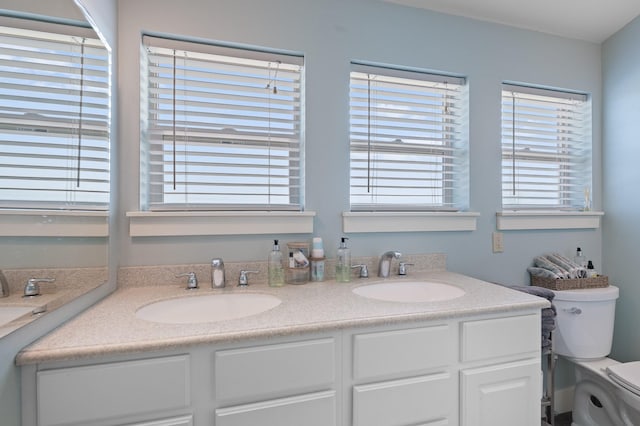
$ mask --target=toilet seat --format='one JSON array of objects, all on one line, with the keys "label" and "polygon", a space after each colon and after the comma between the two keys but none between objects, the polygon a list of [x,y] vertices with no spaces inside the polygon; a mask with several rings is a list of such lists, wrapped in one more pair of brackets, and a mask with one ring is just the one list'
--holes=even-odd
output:
[{"label": "toilet seat", "polygon": [[606,367],[606,371],[610,379],[622,387],[635,395],[640,396],[640,361],[633,361],[635,362],[622,363]]}]

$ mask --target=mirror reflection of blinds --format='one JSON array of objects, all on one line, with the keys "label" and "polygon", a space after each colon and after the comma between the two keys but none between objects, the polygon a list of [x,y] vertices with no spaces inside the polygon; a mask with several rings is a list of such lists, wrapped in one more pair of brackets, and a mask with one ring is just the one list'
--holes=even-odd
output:
[{"label": "mirror reflection of blinds", "polygon": [[457,210],[454,194],[456,182],[462,170],[455,165],[462,143],[461,126],[462,115],[461,111],[462,91],[465,82],[463,78],[353,63],[350,82],[350,199],[352,211],[368,211],[387,210],[408,211]]},{"label": "mirror reflection of blinds", "polygon": [[301,115],[301,84],[303,61],[301,56],[250,50],[145,36],[143,53],[146,57],[148,98],[146,115],[148,122],[142,145],[148,159],[147,176],[142,179],[147,182],[148,199],[142,203],[152,210],[302,210]]},{"label": "mirror reflection of blinds", "polygon": [[582,209],[585,191],[590,191],[591,179],[591,163],[589,105],[586,95],[507,84],[503,84],[502,97],[502,202],[505,209],[531,209],[576,210]]},{"label": "mirror reflection of blinds", "polygon": [[35,208],[107,210],[109,201],[109,62],[107,50],[91,30],[57,24],[46,27],[56,28],[55,32],[46,32],[18,27],[0,26],[0,206],[10,208]]}]

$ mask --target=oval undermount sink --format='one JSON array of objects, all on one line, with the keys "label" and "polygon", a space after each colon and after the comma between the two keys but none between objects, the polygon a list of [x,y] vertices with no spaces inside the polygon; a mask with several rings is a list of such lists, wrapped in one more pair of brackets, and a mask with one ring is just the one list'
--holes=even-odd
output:
[{"label": "oval undermount sink", "polygon": [[33,311],[34,307],[7,306],[6,306],[0,306],[0,326],[10,322],[16,319],[21,317],[26,314]]},{"label": "oval undermount sink", "polygon": [[457,298],[464,295],[465,291],[458,287],[448,284],[426,281],[394,281],[362,286],[353,289],[354,293],[360,296],[373,299],[387,301],[411,303],[443,301]]},{"label": "oval undermount sink", "polygon": [[137,318],[153,322],[169,324],[188,324],[221,321],[242,318],[264,312],[277,306],[281,303],[280,299],[271,295],[251,293],[243,293],[241,294],[213,294],[201,296],[190,296],[164,300],[144,306],[136,311]]}]

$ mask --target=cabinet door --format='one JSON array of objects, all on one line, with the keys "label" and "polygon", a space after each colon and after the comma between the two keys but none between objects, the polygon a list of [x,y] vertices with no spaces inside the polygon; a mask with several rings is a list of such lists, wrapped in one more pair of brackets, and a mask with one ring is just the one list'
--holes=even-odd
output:
[{"label": "cabinet door", "polygon": [[215,410],[215,426],[331,426],[335,426],[337,417],[336,408],[336,391],[327,391],[318,393],[292,397],[219,409]]},{"label": "cabinet door", "polygon": [[417,425],[441,425],[454,424],[457,408],[457,396],[455,380],[448,372],[424,376],[357,386],[353,388],[353,426],[394,426]]},{"label": "cabinet door", "polygon": [[38,426],[56,426],[68,424],[90,425],[102,421],[138,415],[158,416],[171,410],[180,410],[189,408],[191,399],[190,390],[190,360],[187,355],[84,366],[41,371],[37,373],[37,406]]},{"label": "cabinet door", "polygon": [[541,376],[540,360],[531,359],[511,363],[464,370],[461,371],[461,426],[538,426],[540,421]]}]

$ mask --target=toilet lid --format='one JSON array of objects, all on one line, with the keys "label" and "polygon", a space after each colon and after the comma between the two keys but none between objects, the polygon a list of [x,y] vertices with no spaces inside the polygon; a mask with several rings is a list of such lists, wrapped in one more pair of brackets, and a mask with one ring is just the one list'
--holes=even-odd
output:
[{"label": "toilet lid", "polygon": [[640,361],[623,363],[612,365],[606,368],[606,371],[610,378],[614,381],[635,394],[640,395]]}]

